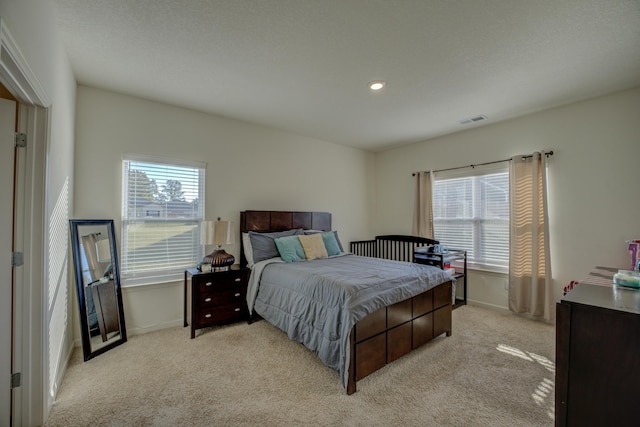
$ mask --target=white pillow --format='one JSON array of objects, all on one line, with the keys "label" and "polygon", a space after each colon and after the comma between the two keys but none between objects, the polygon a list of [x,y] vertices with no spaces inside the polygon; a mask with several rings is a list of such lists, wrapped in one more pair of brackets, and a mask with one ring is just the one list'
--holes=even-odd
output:
[{"label": "white pillow", "polygon": [[254,264],[253,254],[253,250],[251,245],[251,241],[249,237],[249,233],[247,232],[243,232],[242,235],[242,239],[244,252],[247,263],[248,268],[252,268]]}]

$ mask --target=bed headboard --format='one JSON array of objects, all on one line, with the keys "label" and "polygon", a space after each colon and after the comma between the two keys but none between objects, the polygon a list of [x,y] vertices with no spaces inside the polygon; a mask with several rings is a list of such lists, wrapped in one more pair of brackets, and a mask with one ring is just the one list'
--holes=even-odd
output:
[{"label": "bed headboard", "polygon": [[[278,211],[254,210],[240,211],[240,230],[242,234],[250,231],[261,232],[268,232],[281,231],[298,228],[326,231],[330,231],[332,226],[331,221],[331,214],[327,212]],[[244,252],[244,246],[241,238],[241,265],[245,266],[247,262]]]}]

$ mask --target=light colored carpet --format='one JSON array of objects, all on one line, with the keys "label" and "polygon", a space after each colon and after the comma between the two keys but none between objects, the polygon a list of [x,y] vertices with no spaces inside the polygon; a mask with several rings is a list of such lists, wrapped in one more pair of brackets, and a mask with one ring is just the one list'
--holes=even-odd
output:
[{"label": "light colored carpet", "polygon": [[479,426],[553,426],[554,394],[554,326],[471,305],[453,311],[453,336],[442,336],[360,381],[357,393],[347,397],[336,372],[324,366],[315,355],[263,320],[250,325],[242,323],[199,331],[195,339],[190,340],[188,328],[174,328],[132,337],[127,343],[84,363],[80,349],[76,349],[48,421],[49,426],[123,425],[154,426],[249,426],[328,425]]}]

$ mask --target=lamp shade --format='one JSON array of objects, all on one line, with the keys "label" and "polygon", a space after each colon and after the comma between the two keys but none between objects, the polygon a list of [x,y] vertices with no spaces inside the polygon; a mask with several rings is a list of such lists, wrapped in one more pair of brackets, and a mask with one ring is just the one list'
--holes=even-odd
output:
[{"label": "lamp shade", "polygon": [[201,245],[214,245],[214,235],[215,225],[214,227],[215,221],[203,221],[201,224]]},{"label": "lamp shade", "polygon": [[234,243],[233,222],[231,221],[215,221],[214,240],[214,244],[219,245],[229,245]]},{"label": "lamp shade", "polygon": [[228,245],[234,243],[233,222],[231,221],[203,221],[201,227],[201,245]]}]

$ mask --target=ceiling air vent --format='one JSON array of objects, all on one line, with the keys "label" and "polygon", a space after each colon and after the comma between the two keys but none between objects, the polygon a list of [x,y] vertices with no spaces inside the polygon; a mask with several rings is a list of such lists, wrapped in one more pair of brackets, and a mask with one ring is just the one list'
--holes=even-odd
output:
[{"label": "ceiling air vent", "polygon": [[487,119],[487,117],[483,115],[480,115],[473,117],[459,121],[458,123],[464,125],[477,122],[482,121]]}]

